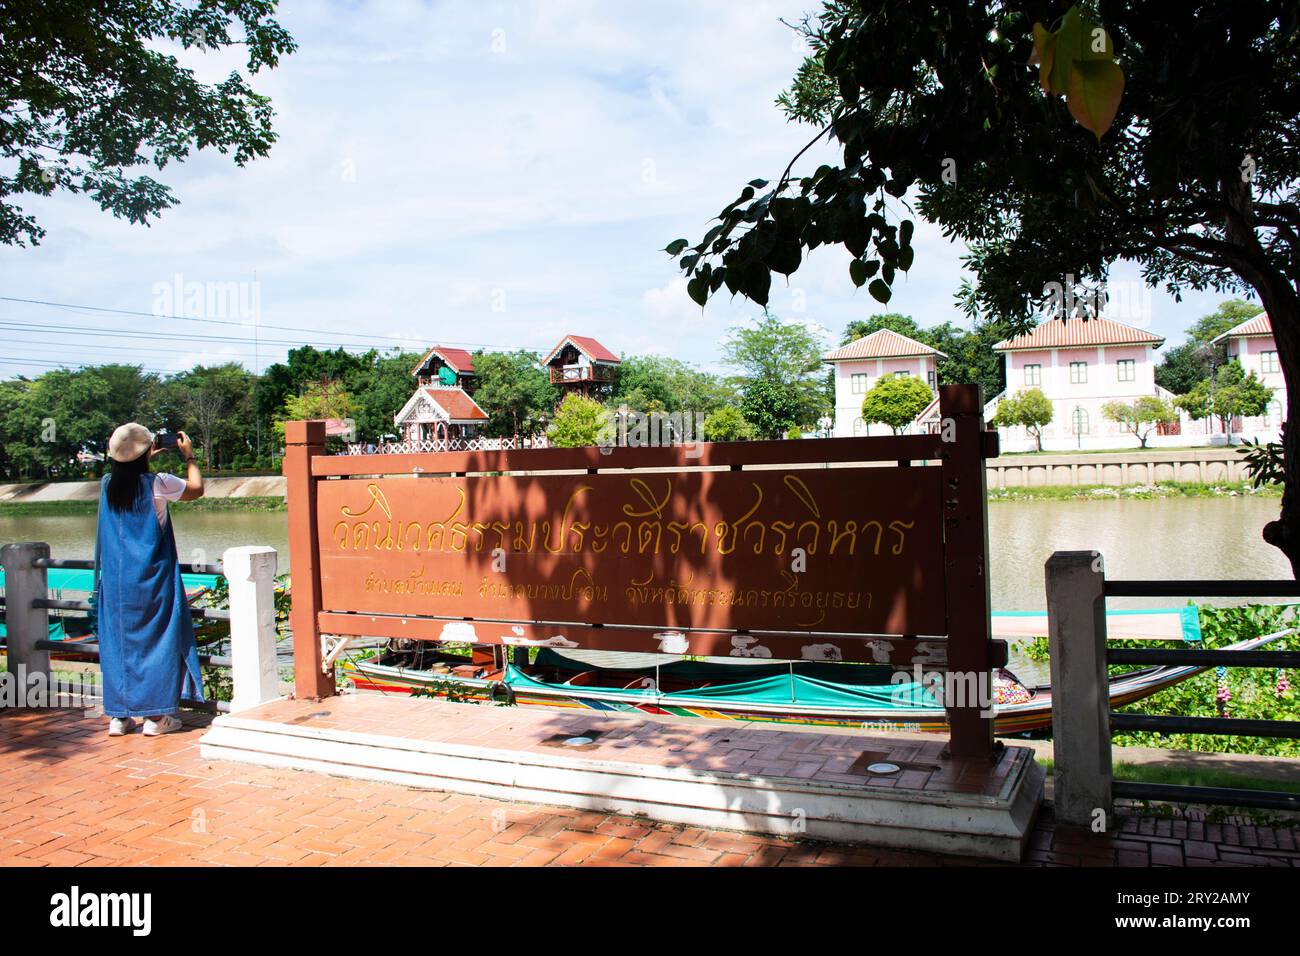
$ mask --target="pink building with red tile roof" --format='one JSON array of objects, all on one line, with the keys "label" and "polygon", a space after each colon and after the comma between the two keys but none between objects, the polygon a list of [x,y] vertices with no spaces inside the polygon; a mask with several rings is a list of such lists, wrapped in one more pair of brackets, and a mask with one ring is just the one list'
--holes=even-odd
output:
[{"label": "pink building with red tile roof", "polygon": [[[896,376],[916,376],[937,393],[937,360],[947,356],[927,345],[889,329],[880,329],[822,356],[823,360],[833,366],[835,377],[835,413],[832,437],[856,437],[877,434],[893,434],[888,426],[863,422],[862,405],[867,393],[882,378]],[[908,431],[916,431],[931,409],[926,409]]]},{"label": "pink building with red tile roof", "polygon": [[1234,440],[1238,437],[1264,441],[1277,441],[1285,415],[1287,400],[1287,386],[1281,369],[1270,320],[1265,312],[1237,325],[1214,339],[1212,344],[1225,346],[1228,359],[1240,361],[1248,375],[1251,371],[1267,386],[1274,389],[1274,396],[1265,415],[1234,421]]},{"label": "pink building with red tile roof", "polygon": [[[1119,424],[1106,419],[1101,406],[1112,400],[1130,403],[1143,396],[1156,395],[1170,400],[1173,396],[1156,385],[1154,352],[1165,340],[1156,334],[1104,318],[1042,321],[1035,329],[995,344],[994,350],[1003,355],[1006,390],[986,405],[986,419],[992,419],[1002,398],[1036,387],[1053,403],[1054,418],[1043,430],[1043,450],[1112,449],[1139,445],[1136,437]],[[1030,451],[1037,445],[1024,427],[1000,428],[1003,451]],[[1160,436],[1153,436],[1148,444],[1161,444]],[[1164,430],[1176,434],[1178,425]]]}]

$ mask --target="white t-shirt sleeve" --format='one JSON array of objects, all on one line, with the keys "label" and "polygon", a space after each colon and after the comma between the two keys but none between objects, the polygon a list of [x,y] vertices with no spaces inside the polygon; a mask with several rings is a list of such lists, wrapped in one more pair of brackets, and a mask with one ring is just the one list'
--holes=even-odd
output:
[{"label": "white t-shirt sleeve", "polygon": [[153,485],[153,503],[160,526],[165,525],[168,519],[168,501],[179,501],[186,488],[186,481],[169,473],[157,473]]},{"label": "white t-shirt sleeve", "polygon": [[186,481],[178,476],[168,473],[157,473],[155,477],[153,489],[154,497],[166,501],[179,501],[186,488]]}]

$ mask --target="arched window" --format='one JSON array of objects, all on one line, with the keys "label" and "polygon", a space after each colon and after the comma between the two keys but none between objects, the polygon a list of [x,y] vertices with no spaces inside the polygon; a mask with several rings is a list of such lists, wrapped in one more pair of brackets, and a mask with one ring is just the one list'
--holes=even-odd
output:
[{"label": "arched window", "polygon": [[862,437],[868,435],[868,426],[866,425],[861,417],[856,417],[853,422],[853,437]]},{"label": "arched window", "polygon": [[1076,407],[1073,412],[1072,419],[1073,433],[1077,435],[1088,434],[1090,429],[1090,422],[1088,412],[1080,407]]}]

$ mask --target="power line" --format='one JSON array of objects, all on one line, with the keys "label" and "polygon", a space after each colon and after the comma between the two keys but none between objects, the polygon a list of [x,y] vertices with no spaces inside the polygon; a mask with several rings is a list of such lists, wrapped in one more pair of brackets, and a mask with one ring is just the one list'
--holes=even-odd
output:
[{"label": "power line", "polygon": [[[99,350],[130,351],[135,353],[192,355],[196,349],[157,349],[145,348],[135,345],[118,345],[96,344],[94,349]],[[65,348],[68,343],[23,339],[11,339],[9,344],[25,346],[29,345],[48,346],[60,348]]]},{"label": "power line", "polygon": [[[65,325],[53,327],[43,323],[12,319],[2,319],[0,327],[14,331],[34,330],[49,334],[64,335],[74,334],[88,336],[117,338],[174,340],[181,341],[195,341],[253,345],[256,340],[251,337],[200,335],[192,333],[142,332],[119,330],[106,330],[94,327]],[[263,343],[295,346],[312,345],[316,347],[361,348],[367,347],[359,343],[345,343],[334,341],[303,341],[292,339],[259,339]],[[373,346],[376,350],[394,348],[394,346]]]},{"label": "power line", "polygon": [[[249,328],[241,321],[204,318],[181,315],[160,315],[155,313],[96,306],[80,305],[17,297],[0,296],[0,301],[118,315],[235,326]],[[420,341],[417,337],[341,332],[336,334],[354,338],[379,339],[401,342]],[[445,345],[496,350],[509,350],[504,347],[482,343],[441,340]],[[278,325],[264,324],[259,322],[258,326],[263,329],[310,333],[319,333],[319,329]]]},{"label": "power line", "polygon": [[[84,363],[54,362],[48,360],[15,358],[0,356],[0,365],[27,366],[40,366],[53,369],[65,369],[74,370],[88,367]],[[175,370],[167,370],[138,366],[142,372],[163,375],[175,374]],[[133,363],[114,363],[118,364],[135,364]]]}]

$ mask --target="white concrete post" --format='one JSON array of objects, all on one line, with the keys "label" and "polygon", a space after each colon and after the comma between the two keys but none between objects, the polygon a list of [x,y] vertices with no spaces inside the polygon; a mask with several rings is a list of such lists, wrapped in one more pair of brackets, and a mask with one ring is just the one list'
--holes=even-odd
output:
[{"label": "white concrete post", "polygon": [[277,568],[277,552],[269,546],[249,546],[227,549],[223,555],[223,566],[229,589],[229,600],[233,691],[231,712],[245,710],[276,699],[280,696],[276,654],[276,622],[274,591]]},{"label": "white concrete post", "polygon": [[1108,828],[1112,807],[1112,753],[1110,732],[1103,561],[1097,552],[1055,552],[1045,564],[1049,638],[1054,756],[1053,799],[1058,822],[1094,828],[1099,823]]},{"label": "white concrete post", "polygon": [[5,618],[7,633],[7,670],[18,677],[21,686],[35,674],[43,674],[48,687],[50,660],[48,651],[37,649],[36,641],[49,639],[49,609],[31,607],[32,599],[48,599],[48,573],[46,568],[32,566],[36,558],[50,558],[50,546],[43,542],[21,542],[0,547],[0,561],[5,571]]}]

